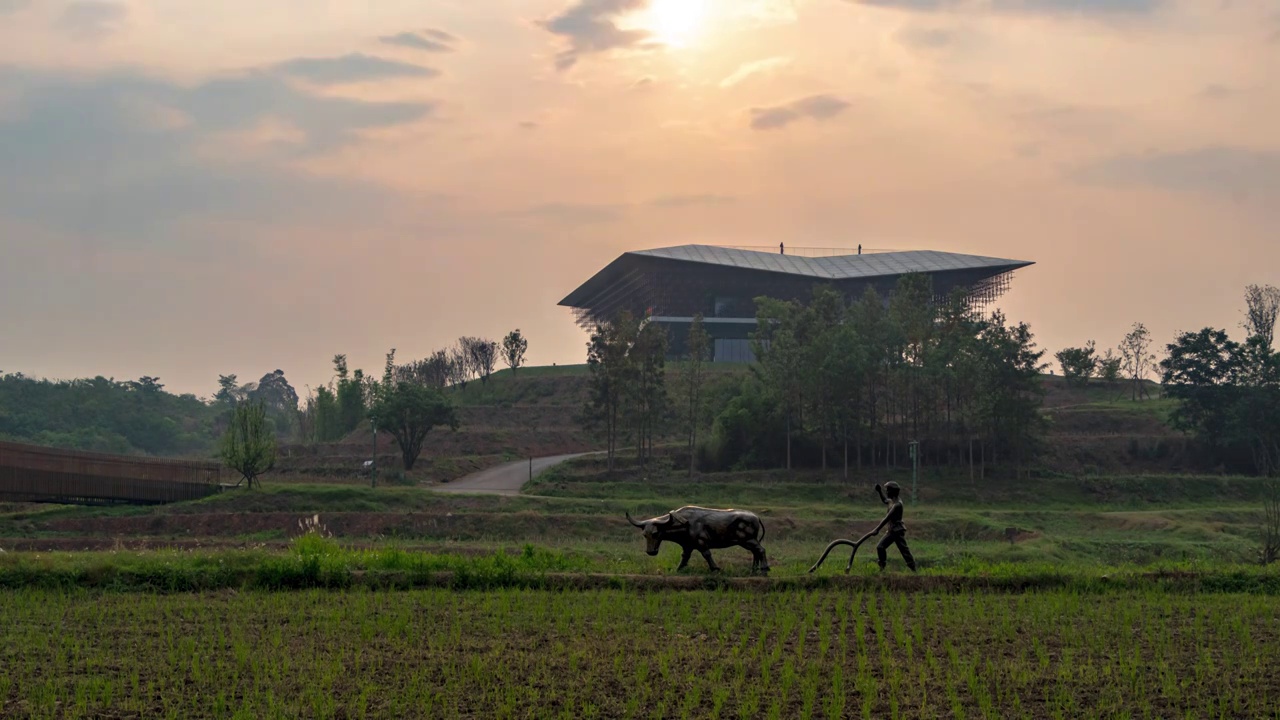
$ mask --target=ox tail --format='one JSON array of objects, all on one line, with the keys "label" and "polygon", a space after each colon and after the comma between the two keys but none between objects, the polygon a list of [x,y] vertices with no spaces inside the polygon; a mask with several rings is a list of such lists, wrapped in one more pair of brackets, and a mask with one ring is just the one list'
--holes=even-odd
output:
[{"label": "ox tail", "polygon": [[756,542],[762,543],[764,539],[766,533],[766,529],[762,519],[757,518],[759,522],[760,528],[760,532]]},{"label": "ox tail", "polygon": [[[851,567],[853,558],[861,544],[861,540],[857,541],[846,539],[838,539],[831,542],[826,548],[820,559],[807,571],[811,574],[820,567],[833,549],[839,546],[845,545],[852,548],[849,565]],[[845,571],[848,572],[848,567]]]}]

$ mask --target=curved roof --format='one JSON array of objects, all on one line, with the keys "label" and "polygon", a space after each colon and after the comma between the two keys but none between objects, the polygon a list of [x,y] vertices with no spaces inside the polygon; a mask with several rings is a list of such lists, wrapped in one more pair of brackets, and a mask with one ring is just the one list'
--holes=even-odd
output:
[{"label": "curved roof", "polygon": [[961,270],[988,269],[998,271],[1007,271],[1034,264],[1026,261],[934,251],[905,251],[821,257],[809,257],[704,245],[684,245],[672,247],[629,252],[625,254],[664,258],[672,260],[725,266],[834,280],[891,276],[915,273],[930,273]]}]

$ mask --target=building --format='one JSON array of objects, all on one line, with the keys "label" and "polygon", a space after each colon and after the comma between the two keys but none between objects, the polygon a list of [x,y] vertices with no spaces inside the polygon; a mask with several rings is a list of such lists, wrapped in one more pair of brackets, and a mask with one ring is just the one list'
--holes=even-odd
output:
[{"label": "building", "polygon": [[1032,262],[934,251],[912,251],[816,255],[788,253],[782,245],[777,252],[704,245],[688,245],[623,253],[558,303],[573,309],[579,324],[586,329],[611,320],[623,311],[668,326],[672,357],[682,357],[689,324],[696,313],[704,315],[704,326],[714,343],[714,362],[752,361],[749,337],[756,327],[754,299],[762,296],[807,302],[818,285],[830,285],[855,301],[871,286],[885,298],[903,275],[922,273],[931,277],[935,294],[944,298],[960,287],[974,304],[990,303],[1007,289],[1012,273]]}]

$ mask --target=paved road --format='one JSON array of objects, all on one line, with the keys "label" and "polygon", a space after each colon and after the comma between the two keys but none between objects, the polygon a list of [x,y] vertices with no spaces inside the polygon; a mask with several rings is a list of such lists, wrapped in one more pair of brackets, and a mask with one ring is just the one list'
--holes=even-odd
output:
[{"label": "paved road", "polygon": [[[528,460],[521,460],[481,471],[448,483],[430,488],[438,492],[513,495],[519,494],[521,487],[529,480],[530,464]],[[535,458],[532,464],[534,476],[560,463],[590,453],[579,453],[539,458]]]}]

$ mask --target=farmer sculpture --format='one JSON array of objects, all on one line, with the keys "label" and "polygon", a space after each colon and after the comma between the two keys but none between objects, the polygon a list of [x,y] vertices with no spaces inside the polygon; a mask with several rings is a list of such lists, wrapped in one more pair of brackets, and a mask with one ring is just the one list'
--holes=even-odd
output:
[{"label": "farmer sculpture", "polygon": [[845,572],[849,572],[858,548],[863,542],[876,535],[887,525],[890,532],[876,545],[878,567],[883,571],[886,565],[888,548],[892,545],[896,545],[908,567],[914,572],[918,569],[905,540],[906,529],[903,520],[904,509],[900,497],[900,486],[895,482],[889,482],[882,488],[880,484],[875,484],[875,490],[884,504],[889,505],[889,511],[876,527],[858,540],[838,539],[829,544],[818,562],[809,569],[810,574],[820,567],[833,548],[843,545],[853,547]]}]

